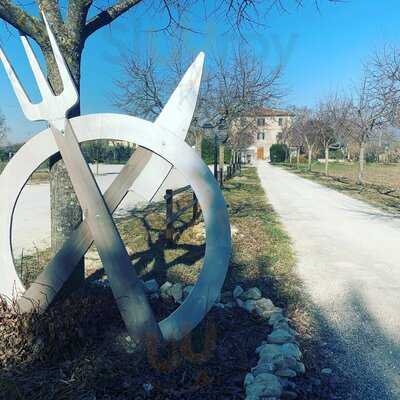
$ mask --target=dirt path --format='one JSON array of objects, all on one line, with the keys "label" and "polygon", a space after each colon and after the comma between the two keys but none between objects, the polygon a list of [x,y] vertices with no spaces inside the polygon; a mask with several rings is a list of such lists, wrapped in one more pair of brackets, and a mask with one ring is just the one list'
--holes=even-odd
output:
[{"label": "dirt path", "polygon": [[366,204],[278,168],[262,162],[257,167],[262,184],[271,203],[280,216],[293,242],[298,258],[298,272],[315,307],[329,349],[333,352],[331,366],[334,374],[347,377],[352,385],[340,388],[340,399],[369,399],[373,400],[400,399],[400,217],[389,215]]}]

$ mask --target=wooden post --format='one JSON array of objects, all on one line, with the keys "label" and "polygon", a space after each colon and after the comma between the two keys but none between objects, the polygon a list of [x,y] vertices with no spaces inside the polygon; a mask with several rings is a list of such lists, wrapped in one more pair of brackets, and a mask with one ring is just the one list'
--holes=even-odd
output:
[{"label": "wooden post", "polygon": [[165,238],[168,244],[169,243],[173,241],[173,223],[172,219],[173,211],[173,190],[169,189],[168,189],[165,196],[166,202],[166,223]]},{"label": "wooden post", "polygon": [[193,206],[192,219],[194,222],[197,218],[199,213],[198,209],[199,207],[197,198],[195,193],[193,191]]}]

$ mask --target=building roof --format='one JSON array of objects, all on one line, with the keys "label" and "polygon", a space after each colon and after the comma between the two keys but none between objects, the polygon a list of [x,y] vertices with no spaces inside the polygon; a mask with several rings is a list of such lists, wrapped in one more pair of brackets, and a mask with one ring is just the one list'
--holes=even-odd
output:
[{"label": "building roof", "polygon": [[290,111],[281,109],[276,109],[264,107],[260,107],[255,109],[248,115],[259,117],[284,117],[295,116],[293,115],[295,114]]}]

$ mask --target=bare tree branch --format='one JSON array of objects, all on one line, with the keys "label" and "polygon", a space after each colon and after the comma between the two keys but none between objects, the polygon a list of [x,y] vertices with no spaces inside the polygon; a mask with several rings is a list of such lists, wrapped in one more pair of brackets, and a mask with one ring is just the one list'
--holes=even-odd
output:
[{"label": "bare tree branch", "polygon": [[140,3],[143,0],[122,0],[102,11],[93,18],[86,24],[85,31],[86,38],[99,29],[109,24],[114,20],[131,9],[133,7]]},{"label": "bare tree branch", "polygon": [[21,8],[12,3],[10,0],[0,0],[0,18],[7,22],[15,28],[39,42],[44,32],[44,27],[38,18],[31,16]]}]

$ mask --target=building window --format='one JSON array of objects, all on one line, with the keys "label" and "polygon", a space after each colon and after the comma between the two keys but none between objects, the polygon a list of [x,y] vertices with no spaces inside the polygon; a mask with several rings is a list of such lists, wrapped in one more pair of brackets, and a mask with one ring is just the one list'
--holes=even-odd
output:
[{"label": "building window", "polygon": [[278,121],[279,126],[282,126],[283,124],[283,118],[279,118]]},{"label": "building window", "polygon": [[257,126],[265,126],[265,118],[257,118]]},{"label": "building window", "polygon": [[260,132],[258,133],[257,134],[257,140],[265,140],[265,133]]}]

